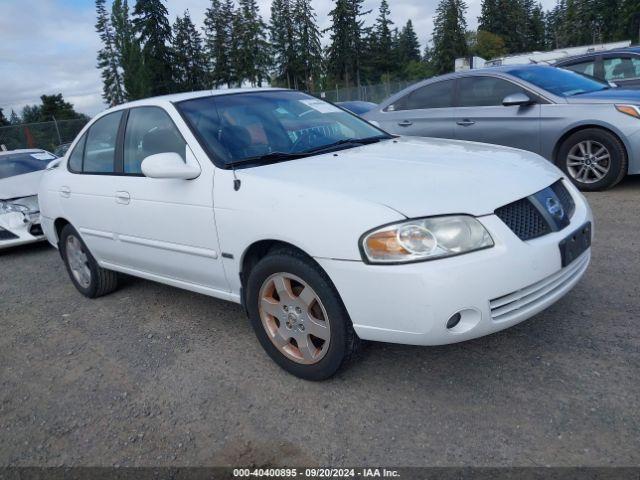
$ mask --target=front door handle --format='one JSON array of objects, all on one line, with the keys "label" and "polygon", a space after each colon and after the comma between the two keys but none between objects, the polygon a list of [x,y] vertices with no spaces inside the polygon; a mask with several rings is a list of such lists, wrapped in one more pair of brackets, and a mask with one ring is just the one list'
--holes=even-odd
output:
[{"label": "front door handle", "polygon": [[460,121],[459,122],[458,120],[457,125],[464,126],[470,126],[475,124],[475,121],[473,121],[469,119],[465,119]]},{"label": "front door handle", "polygon": [[71,189],[67,186],[62,186],[61,188],[60,186],[59,192],[60,196],[64,198],[69,198],[71,194]]},{"label": "front door handle", "polygon": [[405,121],[398,122],[398,125],[402,127],[407,127],[412,125],[414,123],[408,120],[403,120]]},{"label": "front door handle", "polygon": [[131,198],[129,193],[125,191],[119,191],[115,193],[115,198],[117,203],[126,205],[130,203]]}]

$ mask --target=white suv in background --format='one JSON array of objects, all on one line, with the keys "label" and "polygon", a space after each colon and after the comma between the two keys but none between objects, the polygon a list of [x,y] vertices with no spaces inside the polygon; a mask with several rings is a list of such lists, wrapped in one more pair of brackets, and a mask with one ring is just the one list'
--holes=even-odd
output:
[{"label": "white suv in background", "polygon": [[449,344],[481,336],[515,325],[557,301],[576,284],[589,265],[592,214],[584,198],[557,168],[535,154],[509,148],[439,139],[396,138],[338,107],[299,92],[274,89],[199,92],[149,99],[115,107],[96,117],[80,134],[59,167],[46,173],[40,192],[43,227],[50,242],[59,249],[75,287],[88,298],[114,291],[121,272],[243,304],[264,349],[281,366],[299,377],[316,380],[330,377],[356,349],[360,339],[423,345]]}]

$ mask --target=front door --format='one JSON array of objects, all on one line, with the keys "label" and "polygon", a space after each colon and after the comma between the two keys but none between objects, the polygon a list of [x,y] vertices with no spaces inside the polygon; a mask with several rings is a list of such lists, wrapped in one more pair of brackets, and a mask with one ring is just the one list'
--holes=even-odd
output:
[{"label": "front door", "polygon": [[459,79],[458,90],[458,104],[456,120],[456,139],[481,142],[513,147],[540,153],[540,106],[537,102],[531,105],[515,106],[503,106],[502,102],[505,97],[514,93],[524,93],[533,98],[531,93],[525,91],[519,86],[504,79],[488,76],[476,76]]},{"label": "front door", "polygon": [[[151,106],[133,108],[129,111],[123,138],[122,161],[122,175],[118,177],[113,191],[117,208],[117,227],[118,246],[116,264],[136,271],[131,273],[174,283],[185,283],[192,289],[212,289],[218,292],[228,292],[229,288],[224,272],[218,241],[213,210],[213,182],[214,166],[207,160],[199,162],[185,141],[183,136],[167,111],[160,107]],[[178,153],[185,162],[201,166],[201,175],[193,180],[171,179],[156,179],[142,176],[141,163],[148,156],[168,152]]]}]

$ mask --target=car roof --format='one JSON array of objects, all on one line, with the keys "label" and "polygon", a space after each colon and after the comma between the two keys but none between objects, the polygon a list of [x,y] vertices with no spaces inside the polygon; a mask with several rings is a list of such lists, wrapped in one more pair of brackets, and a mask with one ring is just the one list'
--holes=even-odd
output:
[{"label": "car roof", "polygon": [[41,153],[46,151],[42,149],[15,149],[17,150],[0,151],[0,157],[5,156],[12,154],[23,153],[27,154],[28,153]]},{"label": "car roof", "polygon": [[460,71],[433,77],[424,80],[424,82],[432,80],[437,80],[451,78],[455,78],[467,76],[472,76],[480,74],[493,74],[497,73],[508,74],[515,69],[533,69],[535,68],[554,69],[555,67],[545,64],[514,64],[512,65],[508,65],[475,69]]},{"label": "car roof", "polygon": [[601,55],[609,54],[614,53],[625,53],[640,54],[640,46],[634,46],[632,47],[626,47],[607,50],[590,52],[571,56],[562,58],[557,60],[555,64],[559,64],[580,59],[589,59]]},{"label": "car roof", "polygon": [[219,89],[205,90],[172,94],[152,97],[125,103],[117,106],[119,107],[126,108],[139,105],[148,105],[151,103],[157,103],[166,102],[170,103],[211,96],[218,96],[245,93],[287,90],[282,88],[264,87],[254,87],[250,88],[241,88]]}]

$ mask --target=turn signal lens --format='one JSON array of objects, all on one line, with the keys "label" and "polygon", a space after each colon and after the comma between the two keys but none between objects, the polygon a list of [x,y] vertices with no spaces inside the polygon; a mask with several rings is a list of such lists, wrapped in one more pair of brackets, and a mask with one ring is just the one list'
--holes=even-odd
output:
[{"label": "turn signal lens", "polygon": [[634,105],[616,104],[615,107],[619,112],[623,113],[636,118],[640,119],[640,109],[639,107]]},{"label": "turn signal lens", "polygon": [[480,222],[473,217],[465,215],[455,215],[412,220],[380,228],[365,235],[362,240],[361,247],[365,261],[369,263],[404,263],[446,257],[481,249],[492,247],[494,243],[490,235]]}]

